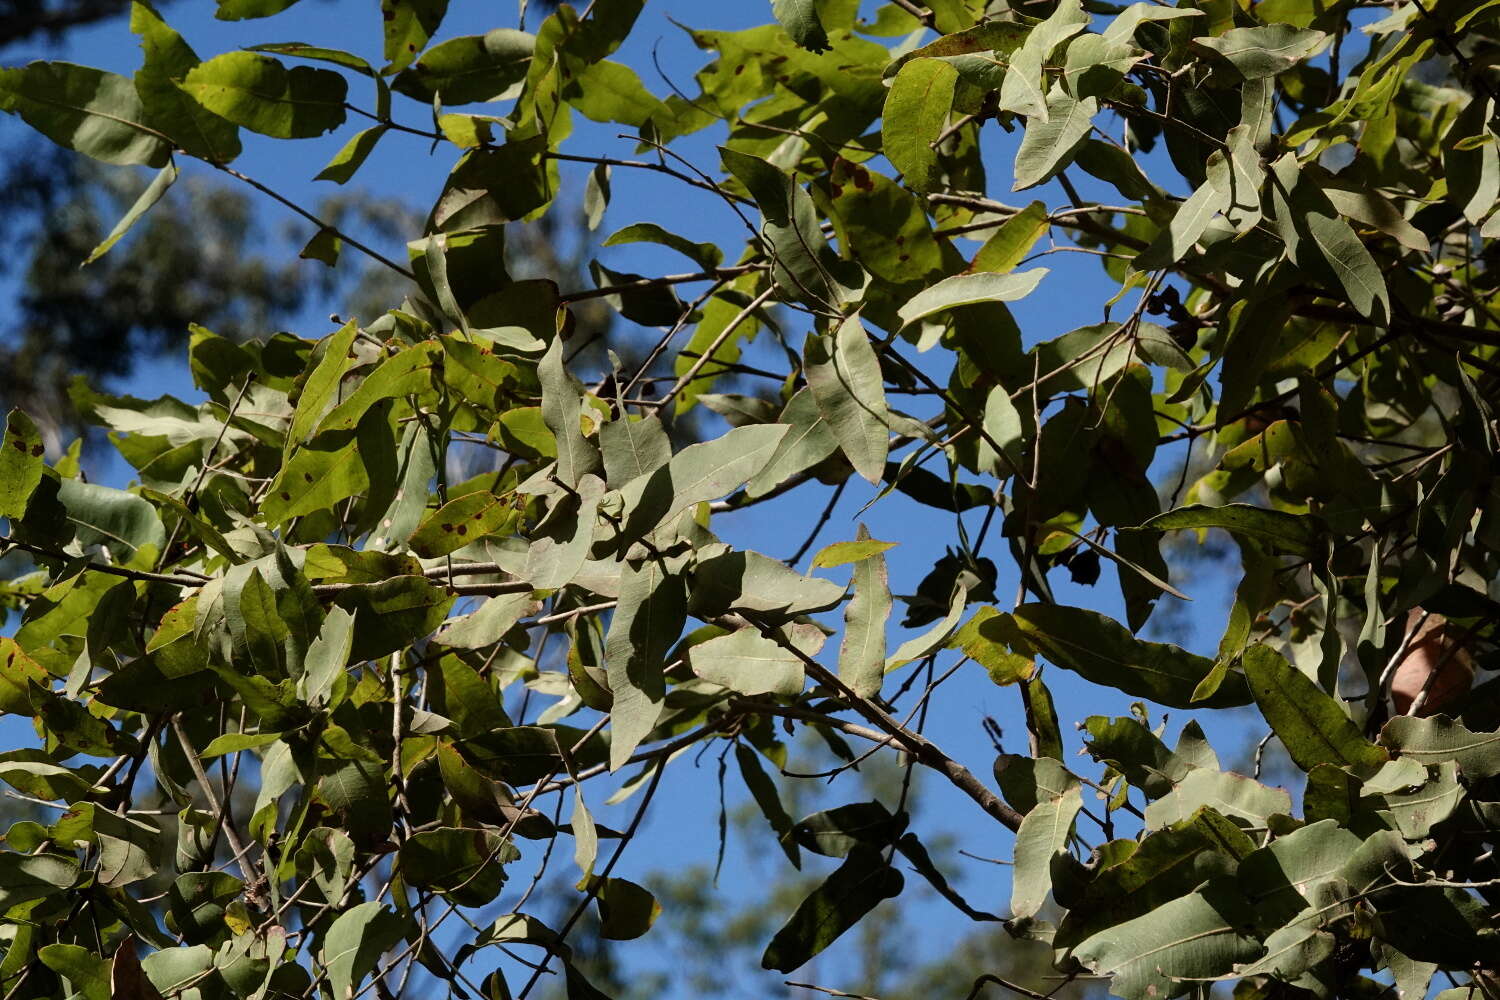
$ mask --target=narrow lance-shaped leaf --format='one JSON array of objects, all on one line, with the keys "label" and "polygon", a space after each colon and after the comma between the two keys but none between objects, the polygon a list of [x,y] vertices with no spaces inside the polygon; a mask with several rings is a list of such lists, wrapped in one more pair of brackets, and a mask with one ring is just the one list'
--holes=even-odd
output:
[{"label": "narrow lance-shaped leaf", "polygon": [[762,967],[785,973],[795,970],[819,953],[883,901],[899,894],[905,881],[899,871],[887,864],[881,851],[863,844],[852,848],[843,864],[803,901],[789,920],[773,937],[762,958]]},{"label": "narrow lance-shaped leaf", "polygon": [[[1055,664],[1074,671],[1092,681],[1172,707],[1193,707],[1193,693],[1203,678],[1213,670],[1214,660],[1186,652],[1177,646],[1139,640],[1117,622],[1087,610],[1056,605],[1030,604],[1019,607],[1011,616],[1026,643]],[[1251,697],[1242,675],[1228,674],[1212,697],[1196,704],[1212,707],[1228,707],[1247,703]]]},{"label": "narrow lance-shaped leaf", "polygon": [[1067,167],[1092,130],[1092,119],[1098,108],[1098,101],[1092,97],[1076,99],[1058,87],[1049,94],[1047,102],[1047,120],[1030,120],[1016,157],[1012,190],[1019,191],[1045,182]]},{"label": "narrow lance-shaped leaf", "polygon": [[1140,525],[1141,530],[1174,530],[1219,528],[1233,535],[1270,545],[1295,555],[1307,555],[1312,553],[1325,529],[1316,516],[1290,513],[1246,504],[1235,503],[1217,507],[1191,505],[1157,515]]},{"label": "narrow lance-shaped leaf", "polygon": [[[840,679],[861,697],[872,697],[879,692],[885,671],[887,625],[893,606],[885,558],[882,551],[875,551],[861,558],[855,565],[852,581],[854,593],[844,612],[845,631],[840,647],[838,670]],[[869,543],[870,535],[865,525],[860,524],[855,544]]]},{"label": "narrow lance-shaped leaf", "polygon": [[287,433],[288,451],[316,427],[336,395],[341,381],[350,364],[350,349],[358,332],[358,324],[352,319],[328,338],[318,362],[308,375],[296,400],[296,407]]},{"label": "narrow lance-shaped leaf", "polygon": [[1075,784],[1062,795],[1040,802],[1024,816],[1016,838],[1011,907],[1013,920],[1034,916],[1044,903],[1051,887],[1051,865],[1053,857],[1067,848],[1075,819],[1082,806],[1081,789]]},{"label": "narrow lance-shaped leaf", "polygon": [[884,469],[889,439],[889,420],[879,360],[857,315],[844,319],[831,335],[809,336],[805,350],[807,378],[820,412],[824,415],[839,445],[859,474],[873,484],[879,484]]},{"label": "narrow lance-shaped leaf", "polygon": [[109,251],[151,207],[157,203],[178,177],[178,169],[174,163],[168,163],[148,185],[103,241],[93,249],[87,258],[83,261],[84,266],[91,263]]},{"label": "narrow lance-shaped leaf", "polygon": [[1030,294],[1048,272],[1048,268],[1034,268],[1023,272],[979,272],[949,277],[925,289],[909,300],[900,308],[899,313],[903,326],[908,326],[935,313],[964,306],[990,302],[1005,302],[1018,300]]},{"label": "narrow lance-shaped leaf", "polygon": [[555,337],[539,364],[538,375],[542,385],[542,413],[545,424],[555,437],[558,457],[556,476],[566,486],[575,487],[584,474],[600,471],[602,463],[598,450],[583,435],[581,426],[582,397],[576,382],[563,365],[564,350],[561,337]]},{"label": "narrow lance-shaped leaf", "polygon": [[938,151],[932,146],[944,132],[953,104],[959,74],[951,63],[939,59],[917,58],[904,64],[892,82],[887,96],[882,119],[883,150],[908,185],[918,192],[932,191],[941,185],[942,169]]},{"label": "narrow lance-shaped leaf", "polygon": [[686,595],[682,576],[668,572],[656,559],[648,559],[637,569],[626,568],[622,571],[619,603],[612,618],[605,643],[608,682],[612,693],[610,759],[611,771],[620,769],[658,722],[664,698],[663,672],[668,652],[679,637],[686,620]]},{"label": "narrow lance-shaped leaf", "polygon": [[794,867],[800,868],[800,853],[793,835],[794,822],[783,806],[774,782],[767,776],[754,749],[740,742],[735,743],[735,753],[742,777],[761,811],[777,837],[778,844]]},{"label": "narrow lance-shaped leaf", "polygon": [[1322,763],[1331,763],[1361,773],[1372,772],[1389,758],[1385,751],[1364,739],[1358,728],[1333,698],[1279,654],[1265,645],[1256,644],[1245,651],[1242,660],[1251,691],[1261,711],[1293,760],[1306,771]]}]

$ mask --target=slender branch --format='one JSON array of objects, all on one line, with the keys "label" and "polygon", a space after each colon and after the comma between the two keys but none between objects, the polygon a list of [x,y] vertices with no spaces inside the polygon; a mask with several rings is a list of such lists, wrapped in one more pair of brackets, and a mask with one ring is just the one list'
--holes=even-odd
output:
[{"label": "slender branch", "polygon": [[559,930],[555,939],[548,942],[543,955],[533,973],[517,996],[518,1000],[525,1000],[544,972],[551,958],[581,917],[611,874],[629,844],[635,836],[660,783],[667,764],[664,759],[656,767],[643,794],[641,803],[602,872],[597,876],[589,880],[582,899]]},{"label": "slender branch", "polygon": [[218,819],[220,827],[224,830],[231,851],[245,879],[246,893],[252,902],[260,901],[259,877],[247,858],[248,846],[242,842],[232,823],[225,820],[226,810],[220,803],[198,755],[183,727],[180,713],[172,717],[171,723],[185,758],[201,788],[207,803]]},{"label": "slender branch", "polygon": [[[210,577],[184,570],[175,575],[138,570],[90,561],[82,567],[82,571],[94,571],[138,581],[196,588],[208,582]],[[9,535],[0,534],[0,553],[10,547],[32,554],[60,560],[66,562],[77,560],[78,556],[68,554],[59,550],[22,541]]]},{"label": "slender branch", "polygon": [[711,344],[693,364],[654,405],[658,411],[665,406],[695,378],[699,372],[742,323],[747,319],[773,295],[776,287],[774,283],[748,304],[728,323]]},{"label": "slender branch", "polygon": [[751,199],[733,194],[714,184],[701,180],[662,164],[605,157],[586,156],[553,152],[543,152],[541,158],[562,161],[639,169],[662,173],[690,185],[750,206],[755,205]]},{"label": "slender branch", "polygon": [[294,202],[262,183],[223,163],[211,163],[214,167],[256,189],[319,227],[332,233],[351,247],[415,283],[417,279],[411,270],[391,260],[372,248],[332,226]]},{"label": "slender branch", "polygon": [[717,268],[702,272],[642,278],[638,280],[561,295],[559,301],[565,303],[581,301],[639,290],[700,281],[723,280],[764,268],[765,264],[754,263],[737,266]]},{"label": "slender branch", "polygon": [[748,624],[758,629],[761,634],[794,655],[803,662],[806,673],[822,685],[837,693],[841,700],[881,730],[892,735],[911,756],[943,775],[995,819],[1013,831],[1018,830],[1023,817],[988,788],[970,771],[945,753],[926,737],[907,728],[870,700],[858,695],[825,667],[785,638],[778,629],[750,619],[736,616],[724,616],[711,622],[734,632]]}]

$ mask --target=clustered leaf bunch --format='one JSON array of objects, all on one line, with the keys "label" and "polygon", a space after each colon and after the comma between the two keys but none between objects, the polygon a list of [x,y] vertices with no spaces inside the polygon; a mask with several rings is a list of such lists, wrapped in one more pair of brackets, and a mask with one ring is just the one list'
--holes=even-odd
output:
[{"label": "clustered leaf bunch", "polygon": [[[897,0],[860,21],[854,0],[775,0],[762,28],[690,32],[709,60],[686,91],[659,96],[616,53],[644,0],[557,6],[535,29],[441,38],[445,0],[383,0],[384,65],[310,40],[201,56],[143,1],[129,16],[144,57],[133,78],[57,61],[0,70],[0,107],[82,155],[160,171],[100,254],[189,166],[222,172],[308,214],[233,166],[245,140],[306,138],[363,123],[317,177],[344,184],[379,144],[436,144],[452,172],[400,262],[321,222],[306,257],[368,254],[416,283],[406,302],[313,340],[281,332],[238,343],[195,328],[188,357],[203,403],[75,393],[136,473],[129,489],[85,482],[77,450],[48,455],[31,417],[12,411],[0,449],[4,546],[33,565],[2,586],[18,624],[0,643],[0,711],[32,719],[39,743],[0,754],[0,780],[44,815],[9,826],[0,855],[0,996],[390,998],[409,988],[522,999],[548,977],[593,998],[568,941],[585,909],[613,940],[646,934],[659,905],[615,866],[681,754],[730,748],[782,851],[833,856],[838,864],[766,945],[765,966],[790,973],[919,875],[981,922],[1004,900],[969,905],[947,884],[898,802],[855,802],[795,821],[782,806],[785,728],[815,732],[847,763],[873,746],[950,783],[975,803],[975,845],[1015,838],[1007,931],[1050,943],[1061,978],[1101,978],[1126,999],[1203,995],[1218,982],[1247,997],[1424,996],[1437,973],[1446,997],[1500,997],[1500,681],[1496,681],[1500,317],[1491,263],[1500,226],[1497,0],[1223,0],[1120,6],[1100,0]],[[620,174],[649,168],[745,222],[723,246],[693,242],[648,219],[602,242],[658,244],[686,257],[688,272],[651,278],[594,267],[594,290],[506,274],[504,237],[557,205],[564,159],[589,166],[584,202],[597,221]],[[716,536],[741,510],[793,493],[822,509],[821,483],[960,515],[953,545],[913,592],[895,649],[885,543],[840,517],[808,571]],[[953,666],[985,672],[1024,704],[1030,746],[979,775],[922,732],[912,702]],[[1233,537],[1242,573],[1215,656],[1138,637],[1160,602],[1178,600],[1167,556],[1212,529]],[[1006,303],[1076,294],[1033,259],[1090,254],[1117,288],[1098,323],[1049,339],[1023,336]],[[1243,708],[1235,725],[1274,735],[1297,770],[1290,791],[1226,768],[1195,721],[1168,745],[1151,712]],[[603,296],[672,366],[583,371],[569,307]],[[1137,708],[1081,723],[1089,760],[1069,759],[1046,676],[1073,671]],[[1117,571],[1123,622],[1054,598],[1061,571],[1091,583],[1104,559]],[[581,874],[566,923],[544,924],[532,890],[549,863],[571,856]],[[636,137],[638,159],[576,145],[580,116]],[[679,158],[674,141],[712,127],[723,137],[716,164]],[[592,819],[611,773],[632,809],[614,830]],[[219,0],[226,20],[277,14],[296,0]],[[696,444],[672,430],[694,408],[716,417]],[[770,372],[740,362],[756,335],[784,365]],[[996,592],[999,562],[1021,580],[1013,604]],[[759,394],[714,391],[729,374],[758,380]]]}]

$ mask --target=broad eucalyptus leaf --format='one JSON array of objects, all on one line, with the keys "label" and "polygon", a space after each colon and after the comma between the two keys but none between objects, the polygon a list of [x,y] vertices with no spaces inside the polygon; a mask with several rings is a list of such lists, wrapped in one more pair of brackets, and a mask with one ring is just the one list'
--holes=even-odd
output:
[{"label": "broad eucalyptus leaf", "polygon": [[209,111],[234,124],[271,137],[286,139],[316,137],[337,127],[345,120],[346,81],[335,72],[302,66],[288,68],[277,59],[249,52],[230,52],[193,67],[180,82],[185,92]]}]

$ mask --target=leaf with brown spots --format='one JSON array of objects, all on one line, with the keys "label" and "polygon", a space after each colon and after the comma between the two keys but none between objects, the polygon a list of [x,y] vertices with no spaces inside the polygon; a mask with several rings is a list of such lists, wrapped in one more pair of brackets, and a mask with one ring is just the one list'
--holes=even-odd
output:
[{"label": "leaf with brown spots", "polygon": [[427,515],[411,537],[409,543],[413,551],[422,558],[433,558],[450,553],[488,535],[507,533],[515,524],[519,516],[509,497],[498,496],[487,491],[478,491],[452,500]]}]

